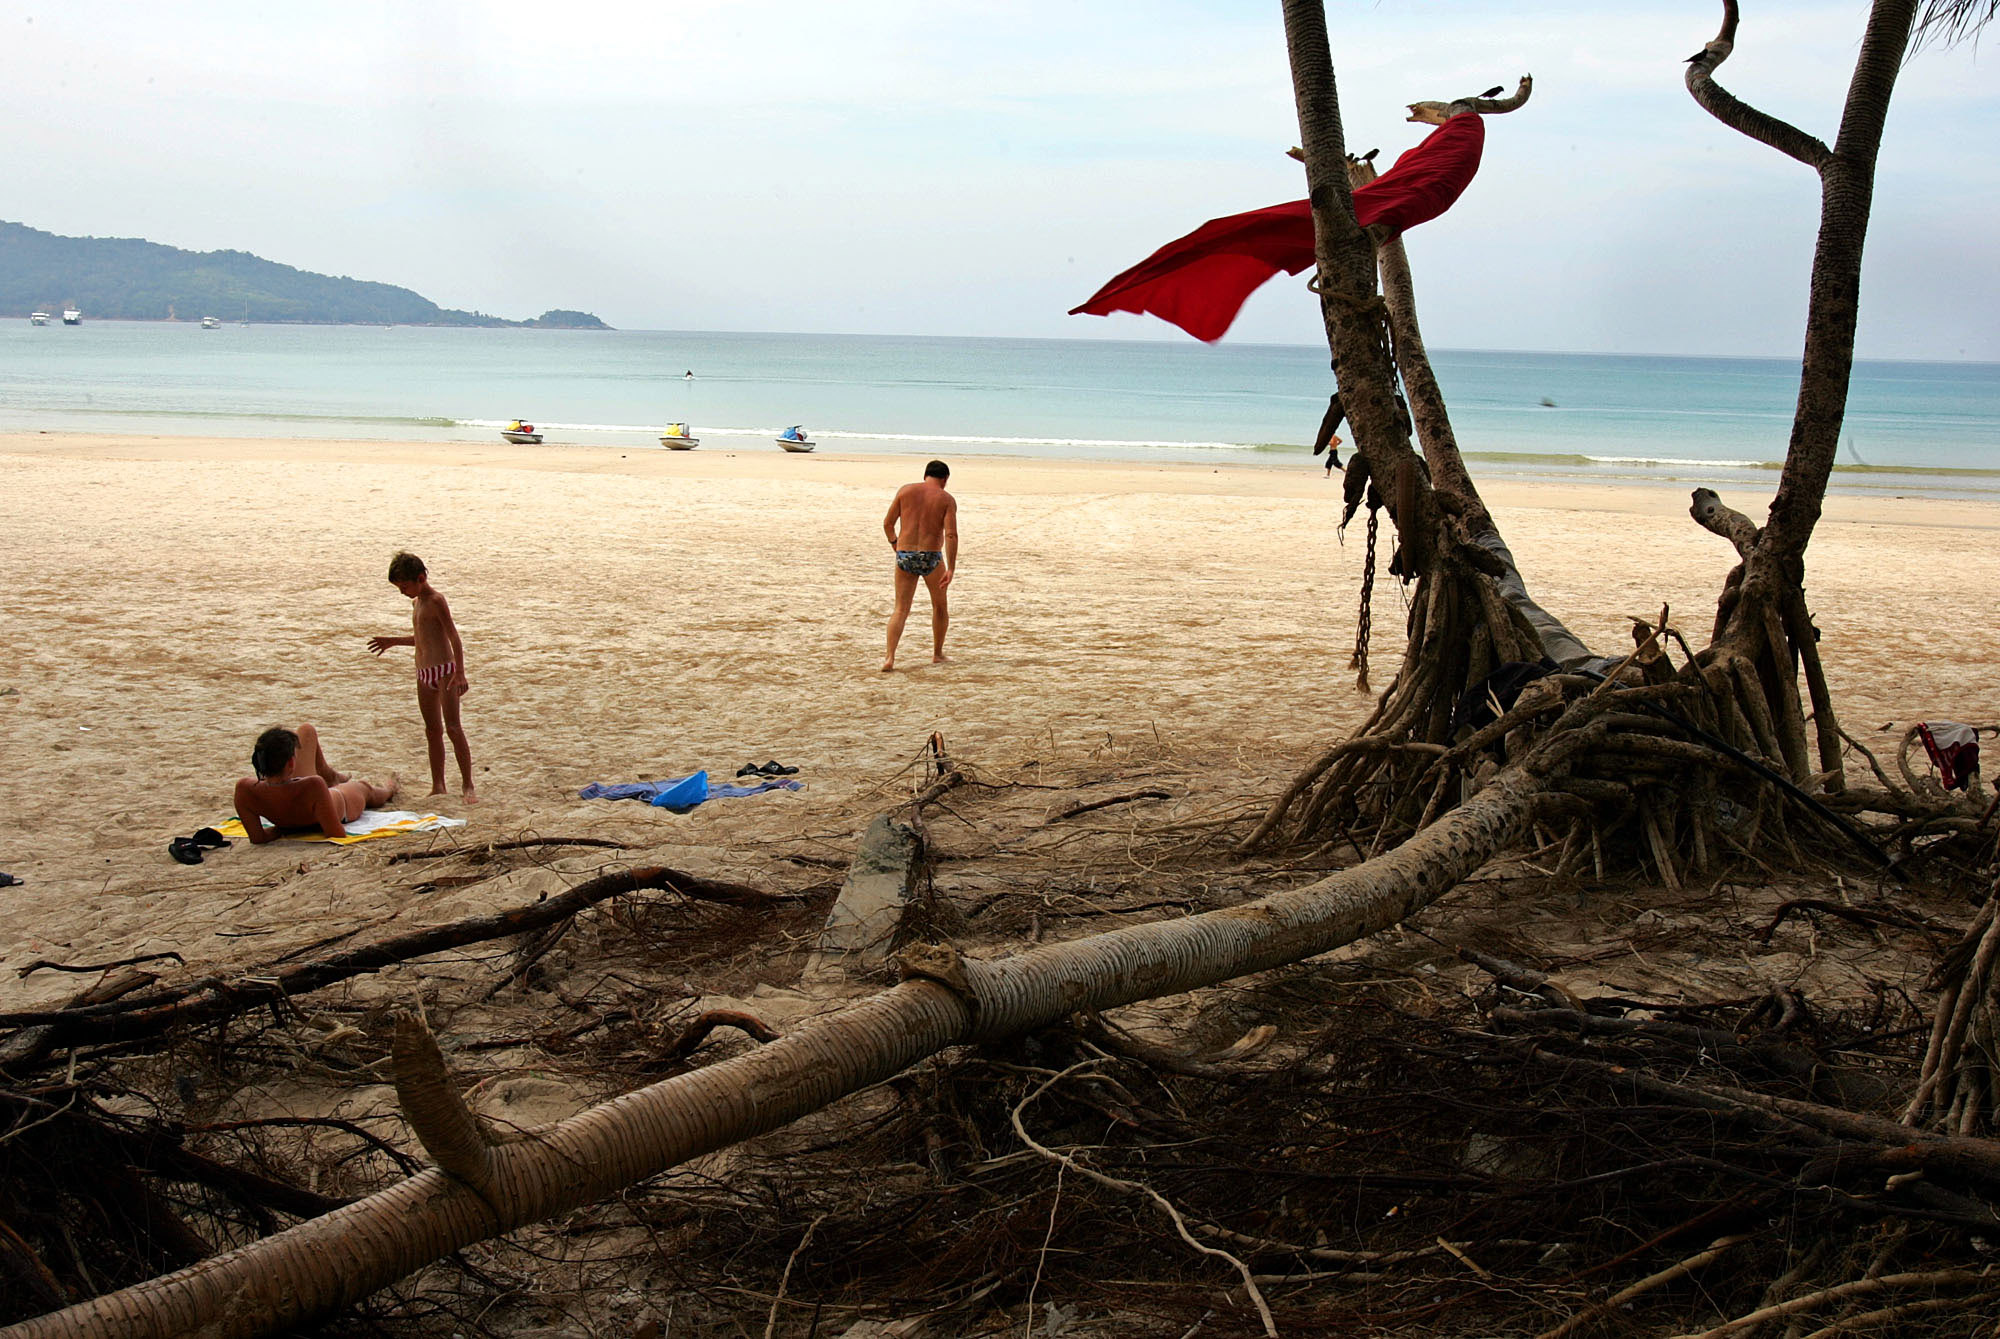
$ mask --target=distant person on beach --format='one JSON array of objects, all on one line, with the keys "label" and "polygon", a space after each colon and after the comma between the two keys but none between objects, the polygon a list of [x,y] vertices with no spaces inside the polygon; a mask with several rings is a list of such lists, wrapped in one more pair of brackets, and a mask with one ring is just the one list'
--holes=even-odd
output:
[{"label": "distant person on beach", "polygon": [[377,656],[394,646],[414,647],[418,701],[425,728],[433,796],[447,793],[444,766],[444,743],[448,734],[461,776],[463,799],[470,804],[477,801],[468,743],[460,721],[460,699],[469,689],[464,649],[445,597],[429,584],[426,565],[414,554],[399,551],[390,563],[388,579],[406,597],[413,601],[413,636],[372,636],[367,645]]},{"label": "distant person on beach", "polygon": [[314,725],[305,722],[295,731],[276,726],[261,733],[252,751],[254,776],[238,780],[234,789],[234,809],[253,845],[273,841],[287,829],[316,829],[330,838],[345,835],[345,823],[358,819],[364,809],[384,804],[395,795],[399,779],[392,773],[385,787],[336,772],[327,761]]},{"label": "distant person on beach", "polygon": [[895,669],[895,654],[908,617],[919,578],[927,585],[932,609],[933,663],[947,663],[943,648],[949,621],[947,589],[956,571],[958,543],[956,499],[944,488],[951,472],[944,462],[934,459],[927,464],[921,482],[904,485],[897,492],[885,518],[883,530],[895,553],[895,606],[887,631],[887,655],[881,669],[886,673]]}]

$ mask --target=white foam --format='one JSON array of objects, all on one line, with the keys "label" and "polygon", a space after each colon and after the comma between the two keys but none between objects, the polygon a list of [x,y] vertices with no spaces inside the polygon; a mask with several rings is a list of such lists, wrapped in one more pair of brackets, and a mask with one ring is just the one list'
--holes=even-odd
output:
[{"label": "white foam", "polygon": [[1651,467],[1720,469],[1767,469],[1767,463],[1753,460],[1673,458],[1666,457],[1601,456],[1579,453],[1579,458],[1593,464],[1628,465]]}]

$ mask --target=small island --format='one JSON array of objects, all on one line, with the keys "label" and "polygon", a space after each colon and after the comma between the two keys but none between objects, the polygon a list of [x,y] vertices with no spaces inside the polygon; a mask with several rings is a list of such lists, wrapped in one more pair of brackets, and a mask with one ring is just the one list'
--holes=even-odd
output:
[{"label": "small island", "polygon": [[38,310],[80,309],[90,319],[158,320],[216,318],[263,323],[416,325],[594,330],[612,329],[593,313],[554,308],[533,319],[517,321],[476,312],[442,308],[409,288],[305,271],[240,251],[195,252],[134,238],[67,237],[0,220],[0,316],[26,317]]},{"label": "small island", "polygon": [[533,319],[522,323],[528,327],[558,329],[607,330],[612,329],[593,313],[563,309],[552,309]]}]

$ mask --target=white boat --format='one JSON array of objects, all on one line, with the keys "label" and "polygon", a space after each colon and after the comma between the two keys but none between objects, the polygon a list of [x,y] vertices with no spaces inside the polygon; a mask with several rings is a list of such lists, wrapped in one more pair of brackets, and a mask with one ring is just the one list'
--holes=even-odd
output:
[{"label": "white boat", "polygon": [[82,315],[79,309],[67,308],[62,312],[62,320],[65,325],[79,325],[82,321]]},{"label": "white boat", "polygon": [[802,426],[795,425],[785,430],[775,441],[783,450],[793,453],[806,453],[814,450],[816,444],[808,438]]},{"label": "white boat", "polygon": [[212,316],[208,316],[201,319],[201,328],[205,330],[212,330],[221,328],[221,323],[218,318]]},{"label": "white boat", "polygon": [[50,323],[50,314],[42,311],[36,311],[31,313],[29,318],[32,324],[38,326],[44,326]]},{"label": "white boat", "polygon": [[667,424],[659,439],[663,446],[672,450],[694,450],[699,444],[699,439],[691,434],[689,425],[684,422]]},{"label": "white boat", "polygon": [[533,424],[516,419],[501,431],[503,438],[512,444],[541,444],[544,436],[536,431]]}]

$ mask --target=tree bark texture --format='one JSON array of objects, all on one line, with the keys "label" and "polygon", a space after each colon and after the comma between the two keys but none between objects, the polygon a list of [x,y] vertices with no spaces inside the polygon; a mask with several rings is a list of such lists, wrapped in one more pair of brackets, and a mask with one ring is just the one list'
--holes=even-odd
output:
[{"label": "tree bark texture", "polygon": [[1822,510],[1824,494],[1838,448],[1852,366],[1863,255],[1882,134],[1895,83],[1910,40],[1918,0],[1878,0],[1871,8],[1833,152],[1822,168],[1821,224],[1812,267],[1802,378],[1787,458],[1765,530],[1772,558],[1791,564],[1799,562]]},{"label": "tree bark texture", "polygon": [[1526,769],[1513,769],[1394,852],[1296,890],[1233,908],[1126,929],[993,961],[967,961],[944,949],[952,970],[935,969],[748,1054],[641,1089],[513,1141],[462,1150],[475,1156],[477,1187],[434,1168],[369,1198],[174,1273],[0,1331],[0,1339],[157,1338],[198,1332],[206,1339],[240,1339],[280,1333],[325,1317],[463,1246],[592,1202],[698,1155],[782,1126],[955,1043],[996,1039],[1053,1023],[1079,1010],[1101,1010],[1216,983],[1312,956],[1388,928],[1440,897],[1523,831],[1544,781]]},{"label": "tree bark texture", "polygon": [[1810,773],[1794,653],[1805,665],[1815,713],[1822,774],[1833,790],[1843,785],[1837,726],[1821,682],[1817,653],[1799,639],[1812,633],[1804,598],[1804,553],[1818,521],[1839,445],[1853,361],[1863,254],[1884,123],[1917,16],[1918,0],[1873,0],[1832,149],[1788,124],[1741,102],[1714,84],[1713,73],[1734,51],[1738,13],[1736,0],[1724,0],[1722,30],[1691,62],[1686,84],[1696,101],[1725,124],[1815,168],[1821,180],[1821,218],[1812,266],[1799,393],[1785,462],[1766,523],[1759,531],[1708,495],[1696,494],[1696,520],[1730,539],[1743,557],[1740,580],[1724,594],[1713,648],[1723,659],[1756,666],[1764,707],[1773,716],[1774,742],[1795,782],[1806,784]]},{"label": "tree bark texture", "polygon": [[[1429,362],[1418,319],[1411,268],[1402,235],[1376,227],[1375,247],[1384,298],[1393,334],[1396,369],[1403,380],[1413,424],[1435,488],[1459,502],[1458,520],[1470,538],[1498,531],[1462,459],[1440,385]],[[1371,161],[1349,160],[1349,185],[1356,188],[1373,180],[1378,175]]]},{"label": "tree bark texture", "polygon": [[1412,448],[1396,402],[1396,374],[1386,338],[1386,312],[1376,292],[1375,243],[1356,222],[1346,170],[1346,149],[1321,0],[1284,0],[1284,16],[1316,242],[1317,285],[1343,406],[1354,433],[1356,453],[1367,463],[1371,478],[1386,500],[1404,554],[1400,571],[1409,576],[1429,570],[1435,550],[1439,516],[1426,471]]}]

